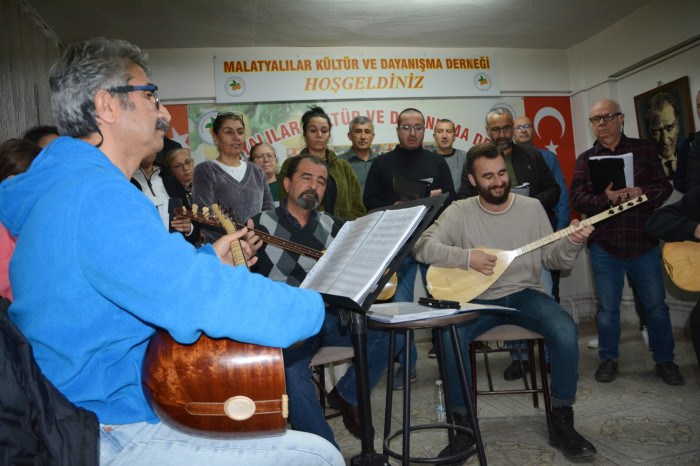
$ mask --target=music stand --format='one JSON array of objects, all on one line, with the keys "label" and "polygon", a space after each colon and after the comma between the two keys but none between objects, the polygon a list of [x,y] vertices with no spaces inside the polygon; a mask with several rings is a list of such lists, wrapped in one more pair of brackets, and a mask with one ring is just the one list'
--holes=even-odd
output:
[{"label": "music stand", "polygon": [[427,207],[423,217],[414,231],[389,264],[387,272],[383,274],[372,291],[360,306],[349,298],[322,293],[324,301],[333,306],[349,312],[351,333],[355,355],[354,362],[357,376],[356,378],[358,401],[359,418],[362,428],[361,438],[362,452],[351,459],[351,465],[385,465],[389,459],[384,455],[374,451],[372,430],[367,427],[372,425],[371,418],[371,407],[366,346],[366,335],[367,331],[366,312],[376,299],[392,276],[409,253],[422,233],[430,224],[442,206],[449,194],[445,193],[438,196],[429,197],[373,210],[378,211],[407,208],[422,205]]}]

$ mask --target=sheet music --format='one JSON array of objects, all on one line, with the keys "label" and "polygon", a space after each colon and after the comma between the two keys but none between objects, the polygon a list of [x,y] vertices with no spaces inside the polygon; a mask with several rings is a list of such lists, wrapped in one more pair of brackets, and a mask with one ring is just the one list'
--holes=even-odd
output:
[{"label": "sheet music", "polygon": [[345,224],[327,251],[307,275],[300,287],[325,293],[348,297],[360,304],[370,292],[373,285],[378,281],[390,262],[418,225],[426,209],[423,205],[410,208],[381,211],[370,214]]},{"label": "sheet music", "polygon": [[624,168],[626,187],[634,187],[634,176],[633,153],[624,153],[626,154],[616,155],[598,156],[590,157],[590,160],[600,160],[614,158],[621,158],[624,163]]}]

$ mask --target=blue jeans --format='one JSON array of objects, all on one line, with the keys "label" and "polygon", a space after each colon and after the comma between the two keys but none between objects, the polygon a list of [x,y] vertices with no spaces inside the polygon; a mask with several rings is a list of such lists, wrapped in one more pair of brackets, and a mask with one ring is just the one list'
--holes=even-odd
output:
[{"label": "blue jeans", "polygon": [[[395,302],[414,302],[414,291],[417,269],[420,266],[423,283],[425,283],[425,278],[427,273],[428,265],[416,261],[410,253],[409,253],[397,270],[397,288],[393,300]],[[396,338],[396,351],[399,358],[399,363],[401,367],[405,367],[404,354],[403,348],[405,344],[403,334],[397,333]],[[415,368],[417,357],[417,351],[413,337],[411,340],[411,360],[410,367]]]},{"label": "blue jeans", "polygon": [[188,465],[222,466],[227,465],[267,465],[271,466],[288,465],[337,465],[345,465],[342,454],[327,441],[315,435],[294,431],[287,431],[283,436],[265,437],[252,439],[230,440],[191,436],[172,429],[162,423],[153,424],[143,423],[116,425],[100,425],[100,465]]},{"label": "blue jeans", "polygon": [[657,363],[674,361],[674,343],[668,305],[665,302],[665,291],[660,263],[661,255],[658,247],[637,258],[620,259],[607,252],[596,243],[590,246],[590,256],[598,299],[598,309],[597,314],[599,342],[599,358],[604,359],[619,359],[620,323],[620,306],[624,282],[624,272],[627,271],[636,289],[644,307],[649,337],[649,345],[653,352],[653,358]]},{"label": "blue jeans", "polygon": [[[316,394],[316,388],[311,379],[312,372],[308,365],[320,346],[353,346],[349,327],[339,327],[337,310],[326,310],[326,316],[321,330],[316,336],[307,339],[300,347],[283,349],[287,393],[289,397],[289,419],[294,430],[313,433],[324,438],[335,445],[333,433],[325,418],[324,413]],[[389,340],[388,332],[371,329],[367,329],[367,351],[370,389],[375,386],[386,369]],[[358,405],[355,365],[352,365],[336,385],[339,394],[350,404]]]},{"label": "blue jeans", "polygon": [[[542,267],[540,281],[544,286],[546,290],[553,290],[553,278],[552,273],[548,268],[543,265]],[[519,348],[523,350],[527,350],[527,340],[515,340],[511,341],[506,341],[504,345],[508,348]],[[521,355],[522,361],[529,361],[529,353],[526,351],[522,351]],[[514,362],[518,360],[516,351],[510,351],[511,360]],[[550,359],[549,348],[545,345],[545,354],[546,360],[548,363]],[[553,294],[553,292],[549,294]]]},{"label": "blue jeans", "polygon": [[[476,337],[496,326],[506,324],[517,325],[541,334],[550,349],[551,357],[551,380],[550,387],[553,406],[572,406],[577,388],[578,349],[577,328],[573,320],[565,310],[550,296],[531,289],[526,289],[495,300],[474,300],[475,303],[498,305],[513,308],[520,311],[486,310],[482,311],[478,319],[460,324],[458,328],[462,348],[461,349],[465,362],[469,366],[469,346]],[[445,341],[449,390],[452,403],[458,409],[464,407],[464,396],[457,376],[455,359],[448,333],[444,333]]]}]

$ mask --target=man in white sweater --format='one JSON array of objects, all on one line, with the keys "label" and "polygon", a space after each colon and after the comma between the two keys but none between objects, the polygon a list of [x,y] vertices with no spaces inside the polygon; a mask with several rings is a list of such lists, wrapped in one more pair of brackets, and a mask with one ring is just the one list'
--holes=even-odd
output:
[{"label": "man in white sweater", "polygon": [[[461,325],[459,331],[464,357],[468,360],[468,347],[475,337],[498,325],[515,324],[542,334],[551,351],[551,389],[552,403],[550,439],[549,443],[571,457],[586,457],[596,454],[596,448],[574,429],[572,405],[576,394],[578,357],[577,330],[574,321],[566,312],[547,292],[540,282],[541,268],[543,264],[552,269],[564,270],[571,268],[593,227],[587,226],[558,240],[516,258],[484,293],[473,302],[511,307],[518,311],[484,310],[478,319]],[[478,196],[454,202],[421,237],[412,251],[418,261],[442,267],[469,269],[488,275],[493,275],[497,257],[476,248],[480,246],[503,250],[514,250],[552,233],[551,225],[539,200],[510,193],[510,183],[504,158],[493,143],[474,145],[468,152],[466,164],[470,183],[477,188]],[[448,386],[459,424],[467,425],[464,409],[464,397],[457,377],[453,351],[448,348],[447,355],[450,376]],[[473,439],[465,435],[458,435],[453,443],[444,450],[441,455],[453,454],[471,446]]]}]

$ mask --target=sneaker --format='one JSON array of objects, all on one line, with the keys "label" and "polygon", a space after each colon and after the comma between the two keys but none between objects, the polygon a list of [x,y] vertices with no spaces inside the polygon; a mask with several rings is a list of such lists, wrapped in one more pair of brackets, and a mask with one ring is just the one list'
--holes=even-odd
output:
[{"label": "sneaker", "polygon": [[[519,362],[516,360],[512,362],[504,372],[504,380],[509,381],[515,380],[519,379],[523,377],[523,373]],[[522,369],[525,371],[529,371],[530,369],[529,361],[522,361]]]},{"label": "sneaker", "polygon": [[[393,386],[394,390],[404,390],[404,367],[399,367],[395,374],[393,382]],[[411,369],[411,373],[410,382],[412,383],[417,380],[417,373],[415,367]]]},{"label": "sneaker", "polygon": [[436,359],[437,358],[435,345],[432,345],[428,353],[428,358],[432,359]]},{"label": "sneaker", "polygon": [[641,330],[641,335],[644,342],[648,349],[649,347],[650,351],[651,349],[649,345],[649,338],[648,333],[647,326],[643,326]]},{"label": "sneaker", "polygon": [[600,364],[595,374],[596,381],[604,383],[608,383],[613,381],[616,377],[619,372],[618,368],[618,364],[616,360],[610,359],[604,359]]},{"label": "sneaker", "polygon": [[658,376],[661,377],[664,382],[669,385],[684,385],[684,380],[683,376],[679,373],[679,367],[675,363],[671,362],[664,362],[662,363],[658,363],[655,365],[655,369]]},{"label": "sneaker", "polygon": [[593,349],[598,349],[599,347],[599,341],[598,337],[596,337],[592,339],[587,343],[587,347]]},{"label": "sneaker", "polygon": [[549,432],[549,444],[554,447],[561,450],[565,456],[576,458],[586,457],[595,455],[597,451],[595,447],[575,430],[574,425],[573,409],[570,407],[557,407],[551,409],[550,418],[551,428]]}]

